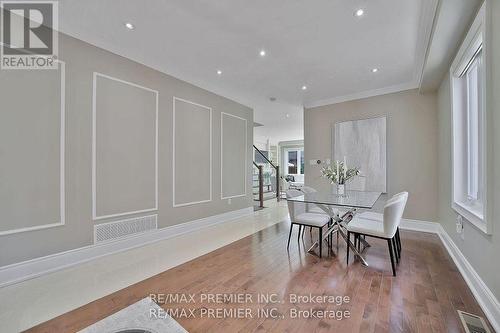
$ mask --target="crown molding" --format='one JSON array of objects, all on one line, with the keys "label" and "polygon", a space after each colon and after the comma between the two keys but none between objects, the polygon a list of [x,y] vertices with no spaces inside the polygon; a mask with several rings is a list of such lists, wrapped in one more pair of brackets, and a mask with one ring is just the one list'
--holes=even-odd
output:
[{"label": "crown molding", "polygon": [[382,95],[408,90],[414,89],[418,88],[418,82],[413,81],[402,84],[371,90],[365,91],[347,95],[340,96],[332,98],[320,100],[318,101],[305,104],[304,107],[308,109],[328,105],[341,103],[344,102],[361,99]]},{"label": "crown molding", "polygon": [[438,10],[442,0],[427,0],[423,2],[419,25],[418,37],[417,41],[416,50],[415,71],[414,75],[419,87],[420,87],[431,46],[431,42],[434,34],[439,11]]}]

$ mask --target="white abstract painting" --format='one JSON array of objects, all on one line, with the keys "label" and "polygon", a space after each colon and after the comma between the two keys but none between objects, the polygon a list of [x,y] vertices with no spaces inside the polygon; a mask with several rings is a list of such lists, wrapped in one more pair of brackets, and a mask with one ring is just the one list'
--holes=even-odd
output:
[{"label": "white abstract painting", "polygon": [[347,185],[347,189],[351,189],[371,191],[377,191],[386,193],[387,189],[386,182],[386,117],[368,119],[343,122],[334,124],[334,151],[333,155],[335,160],[343,161],[345,156],[348,168],[355,167],[360,168],[362,177],[359,177]]}]

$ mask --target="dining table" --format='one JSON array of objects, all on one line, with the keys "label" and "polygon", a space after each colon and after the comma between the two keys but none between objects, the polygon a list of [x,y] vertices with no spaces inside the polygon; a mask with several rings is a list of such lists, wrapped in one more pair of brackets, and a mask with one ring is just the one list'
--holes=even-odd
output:
[{"label": "dining table", "polygon": [[[319,192],[305,193],[299,196],[293,197],[286,199],[289,201],[297,202],[305,204],[314,205],[318,207],[331,217],[332,223],[328,225],[328,230],[324,233],[323,240],[327,239],[337,233],[337,245],[339,236],[343,238],[349,247],[365,266],[369,266],[366,261],[356,247],[347,236],[347,232],[346,227],[349,223],[359,211],[372,209],[382,193],[374,191],[366,191],[346,190],[343,195],[333,192]],[[312,252],[318,245],[317,240],[307,251]],[[370,246],[366,240],[361,238],[360,240],[363,244],[364,248]]]}]

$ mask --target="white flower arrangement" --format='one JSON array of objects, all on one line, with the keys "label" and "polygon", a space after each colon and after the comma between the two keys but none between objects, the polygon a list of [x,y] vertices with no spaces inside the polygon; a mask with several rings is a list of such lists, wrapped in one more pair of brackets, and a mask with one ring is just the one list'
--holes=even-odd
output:
[{"label": "white flower arrangement", "polygon": [[330,164],[322,168],[321,172],[323,177],[329,180],[333,184],[344,185],[354,177],[360,174],[360,170],[356,167],[348,169],[345,162],[335,161],[334,165]]}]

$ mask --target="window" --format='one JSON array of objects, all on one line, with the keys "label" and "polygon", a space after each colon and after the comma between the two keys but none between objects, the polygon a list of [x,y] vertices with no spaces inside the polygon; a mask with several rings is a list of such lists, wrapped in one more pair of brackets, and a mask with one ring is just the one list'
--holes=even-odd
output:
[{"label": "window", "polygon": [[285,151],[285,156],[286,174],[296,175],[303,174],[304,174],[304,153],[303,149],[288,149],[286,150]]},{"label": "window", "polygon": [[482,87],[480,83],[480,78],[482,75],[482,45],[473,58],[468,69],[464,75],[464,79],[466,83],[467,99],[467,106],[466,110],[467,118],[467,174],[467,200],[471,203],[480,203],[481,198],[479,186],[480,186],[480,176],[481,152],[480,135],[482,124],[480,120],[482,111],[482,104],[480,96],[482,96]]},{"label": "window", "polygon": [[452,208],[483,231],[488,232],[486,221],[486,134],[486,81],[484,33],[485,22],[484,5],[475,20],[460,49],[452,65],[450,72],[451,76],[450,80],[452,101],[452,135],[453,139],[452,148],[453,156],[452,163],[453,178],[452,187]]}]

